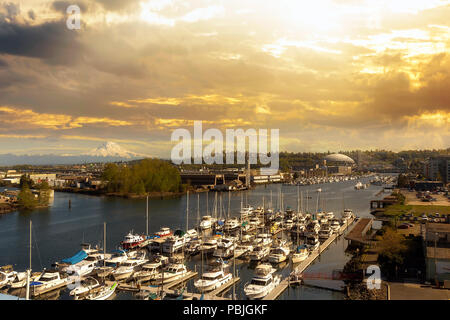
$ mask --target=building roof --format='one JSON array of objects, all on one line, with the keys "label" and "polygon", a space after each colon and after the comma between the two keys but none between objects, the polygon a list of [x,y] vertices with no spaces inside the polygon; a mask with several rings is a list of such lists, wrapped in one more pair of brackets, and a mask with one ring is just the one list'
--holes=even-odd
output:
[{"label": "building roof", "polygon": [[329,154],[331,155],[327,155],[324,159],[325,160],[328,162],[340,162],[351,163],[355,163],[355,161],[351,158],[343,154]]},{"label": "building roof", "polygon": [[426,258],[431,258],[431,259],[435,258],[440,259],[450,259],[450,248],[434,247],[427,247],[426,254]]},{"label": "building roof", "polygon": [[427,223],[426,226],[426,231],[429,232],[433,233],[434,232],[446,233],[450,233],[450,224],[440,223]]}]

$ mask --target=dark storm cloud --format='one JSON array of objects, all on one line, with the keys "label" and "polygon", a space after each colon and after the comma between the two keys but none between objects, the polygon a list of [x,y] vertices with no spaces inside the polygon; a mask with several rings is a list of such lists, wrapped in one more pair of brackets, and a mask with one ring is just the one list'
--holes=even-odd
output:
[{"label": "dark storm cloud", "polygon": [[10,21],[14,21],[16,17],[20,14],[20,10],[19,6],[13,3],[1,3],[0,6],[0,23],[5,21],[6,18]]},{"label": "dark storm cloud", "polygon": [[28,13],[28,17],[32,20],[34,21],[36,18],[36,16],[33,10],[29,10]]},{"label": "dark storm cloud", "polygon": [[69,65],[78,61],[82,54],[83,49],[77,38],[77,32],[67,29],[65,21],[51,22],[33,26],[22,24],[9,23],[7,22],[0,23],[0,54],[8,54],[27,57],[31,57],[43,59],[47,64],[64,64]]}]

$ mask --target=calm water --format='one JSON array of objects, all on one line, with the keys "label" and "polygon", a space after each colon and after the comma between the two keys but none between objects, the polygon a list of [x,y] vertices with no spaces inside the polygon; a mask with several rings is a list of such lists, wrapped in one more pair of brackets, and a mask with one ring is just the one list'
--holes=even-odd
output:
[{"label": "calm water", "polygon": [[[16,212],[0,216],[0,265],[12,264],[17,271],[25,270],[29,264],[29,220],[33,221],[33,245],[32,264],[33,270],[38,271],[79,251],[81,242],[101,245],[103,238],[103,223],[107,222],[107,251],[115,249],[128,231],[145,232],[146,218],[146,201],[92,196],[64,193],[56,193],[52,207],[31,212]],[[317,202],[317,187],[322,189],[320,206],[340,217],[343,206],[350,208],[359,216],[369,216],[369,200],[383,197],[378,194],[382,187],[372,186],[365,190],[354,190],[355,181],[299,187],[304,196],[309,192],[308,206],[310,211],[315,211]],[[251,191],[231,193],[230,201],[231,215],[238,215],[242,200],[254,206],[261,206],[264,198],[267,206],[270,202],[271,190],[273,207],[279,208],[278,193],[282,191],[284,205],[297,209],[297,187],[277,185],[259,186]],[[186,196],[175,199],[149,199],[149,232],[157,232],[162,225],[174,229],[186,229]],[[308,268],[306,272],[330,272],[335,269],[341,269],[351,256],[345,254],[346,242],[342,237],[329,247],[314,264]],[[305,286],[295,289],[288,289],[279,299],[343,299],[342,293]],[[236,265],[241,281],[235,286],[238,298],[244,299],[243,286],[250,280],[254,267],[237,259]],[[215,193],[201,193],[200,198],[200,215],[205,215],[207,211],[207,196],[209,212],[211,215]],[[190,195],[189,225],[190,229],[197,221],[197,194]],[[327,280],[311,280],[307,283],[333,288],[340,288],[343,282]],[[223,193],[223,216],[228,212],[228,194]],[[68,299],[67,288],[55,293],[55,298]],[[117,299],[133,299],[132,293],[117,293]],[[187,264],[193,269],[197,265],[200,269],[200,262],[198,256]],[[280,266],[280,270],[285,276],[291,271],[291,265]],[[192,290],[192,279],[188,284],[188,289]],[[71,210],[68,205],[70,199],[72,204]],[[302,206],[306,208],[306,199]],[[362,178],[362,183],[369,180]]]}]

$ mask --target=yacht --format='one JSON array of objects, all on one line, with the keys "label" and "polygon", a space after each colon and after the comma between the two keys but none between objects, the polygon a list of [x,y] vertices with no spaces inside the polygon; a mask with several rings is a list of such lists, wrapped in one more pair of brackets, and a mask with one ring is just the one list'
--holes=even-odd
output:
[{"label": "yacht", "polygon": [[89,255],[88,256],[88,257],[81,261],[77,263],[64,268],[62,270],[66,272],[67,274],[72,275],[84,276],[89,274],[98,266],[100,262],[104,260],[104,255],[97,252]]},{"label": "yacht", "polygon": [[86,294],[92,290],[92,289],[99,288],[100,286],[99,282],[94,278],[90,277],[87,278],[82,280],[80,284],[74,289],[69,292],[69,295],[74,296],[76,297],[81,295]]},{"label": "yacht", "polygon": [[213,218],[211,216],[207,215],[208,216],[203,216],[199,226],[201,230],[205,230],[209,229],[213,226],[214,222]]},{"label": "yacht", "polygon": [[128,250],[138,247],[141,244],[146,240],[145,236],[136,234],[134,234],[132,230],[131,232],[130,232],[126,235],[124,240],[120,243],[123,249]]},{"label": "yacht", "polygon": [[344,209],[344,212],[342,218],[345,221],[347,221],[354,217],[353,211],[350,209]]},{"label": "yacht", "polygon": [[252,250],[249,254],[249,259],[252,261],[259,261],[263,259],[268,256],[270,252],[270,248],[266,246],[259,245],[255,247],[254,246],[253,252]]},{"label": "yacht", "polygon": [[194,282],[194,286],[196,287],[198,291],[202,293],[211,291],[221,287],[232,280],[232,274],[226,270],[228,266],[224,262],[219,260],[218,262],[210,266],[207,272],[203,273],[202,277]]},{"label": "yacht", "polygon": [[271,234],[263,233],[262,234],[258,234],[255,240],[256,243],[261,245],[264,246],[269,246],[273,243],[272,236]]},{"label": "yacht", "polygon": [[298,246],[292,256],[292,262],[294,263],[298,263],[304,261],[309,256],[309,252],[307,246],[305,245],[301,245],[299,246]]},{"label": "yacht", "polygon": [[44,270],[41,275],[36,278],[30,285],[32,292],[32,296],[36,296],[61,287],[66,286],[69,282],[69,278],[66,276],[62,276],[58,271],[54,270]]},{"label": "yacht", "polygon": [[320,229],[320,225],[317,220],[311,220],[307,226],[306,227],[305,232],[304,230],[304,234],[307,238],[309,236],[313,236],[317,235]]},{"label": "yacht", "polygon": [[288,219],[284,224],[284,227],[288,230],[292,229],[292,228],[294,224],[293,220],[292,219]]},{"label": "yacht", "polygon": [[232,231],[240,227],[240,224],[238,219],[236,218],[232,218],[227,220],[226,221],[224,225],[224,230],[227,231]]},{"label": "yacht", "polygon": [[257,217],[253,217],[249,219],[249,223],[251,227],[256,228],[260,227],[262,224],[259,218]]},{"label": "yacht", "polygon": [[254,209],[252,206],[248,205],[244,207],[240,210],[240,215],[242,218],[246,218],[253,213]]},{"label": "yacht", "polygon": [[220,242],[218,243],[217,248],[213,251],[213,256],[219,258],[228,258],[232,256],[235,248],[236,248],[236,244],[235,239],[231,238],[222,238]]},{"label": "yacht", "polygon": [[320,248],[320,244],[318,236],[310,236],[308,237],[307,238],[307,243],[308,249],[312,252]]},{"label": "yacht", "polygon": [[323,224],[318,234],[320,239],[327,239],[332,236],[333,232],[329,224]]},{"label": "yacht", "polygon": [[85,296],[82,297],[82,299],[87,300],[106,300],[110,298],[114,293],[118,286],[118,282],[115,282],[111,285],[104,285],[91,291],[90,293]]},{"label": "yacht", "polygon": [[140,270],[136,272],[132,275],[133,279],[139,282],[144,282],[153,280],[160,274],[160,270],[162,266],[162,265],[161,261],[157,262],[149,263],[143,265],[141,270]]},{"label": "yacht", "polygon": [[191,255],[194,255],[199,253],[199,249],[201,244],[201,240],[192,240],[187,246],[185,252]]},{"label": "yacht", "polygon": [[113,276],[116,281],[121,280],[125,280],[129,278],[137,269],[149,261],[143,257],[138,257],[140,258],[129,259],[121,264],[117,269],[115,269],[112,273]]},{"label": "yacht", "polygon": [[[12,289],[16,289],[25,287],[27,282],[27,272],[17,272],[14,276],[12,280],[10,280],[8,284],[11,290]],[[1,288],[1,284],[0,286]]]},{"label": "yacht", "polygon": [[187,274],[188,272],[186,266],[183,264],[170,264],[166,269],[155,277],[155,281],[159,284],[164,284],[172,282],[177,280],[181,278]]},{"label": "yacht", "polygon": [[254,276],[251,281],[245,285],[244,290],[246,296],[250,299],[259,299],[263,298],[269,294],[281,281],[281,277],[278,275],[275,276],[273,275],[276,270],[269,264],[263,264],[256,267]]},{"label": "yacht", "polygon": [[17,272],[13,271],[13,267],[11,265],[7,265],[0,268],[0,288],[1,288],[7,285],[12,281],[13,281],[17,274]]},{"label": "yacht", "polygon": [[206,254],[212,253],[217,249],[218,243],[218,242],[216,238],[210,238],[205,241],[200,245],[199,250],[204,252],[202,253]]},{"label": "yacht", "polygon": [[169,229],[171,228],[165,227],[161,227],[159,231],[155,233],[155,235],[161,238],[164,237],[171,236],[173,234],[171,230]]},{"label": "yacht", "polygon": [[334,233],[338,233],[339,230],[341,225],[340,224],[339,220],[337,219],[333,219],[332,221],[331,219],[331,222],[330,226]]},{"label": "yacht", "polygon": [[334,219],[334,213],[332,212],[329,212],[325,213],[324,217],[329,221],[333,219]]},{"label": "yacht", "polygon": [[281,245],[271,249],[269,254],[268,257],[268,261],[272,263],[279,263],[285,261],[288,257],[290,253],[290,250],[288,246],[283,246]]},{"label": "yacht", "polygon": [[129,258],[127,254],[124,250],[116,250],[112,252],[112,253],[105,256],[105,263],[115,265],[117,265],[125,261]]},{"label": "yacht", "polygon": [[234,251],[235,255],[236,258],[241,257],[242,257],[246,256],[249,252],[253,251],[253,246],[249,244],[241,244],[237,246]]},{"label": "yacht", "polygon": [[185,243],[185,239],[181,237],[174,236],[171,236],[167,237],[165,242],[162,245],[162,251],[163,253],[172,254],[177,251],[183,248],[183,247]]}]

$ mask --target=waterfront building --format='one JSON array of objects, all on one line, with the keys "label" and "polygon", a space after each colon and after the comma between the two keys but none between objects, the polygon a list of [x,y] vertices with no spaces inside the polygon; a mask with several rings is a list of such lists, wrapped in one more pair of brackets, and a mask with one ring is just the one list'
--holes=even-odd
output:
[{"label": "waterfront building", "polygon": [[432,180],[442,180],[445,184],[450,183],[450,155],[442,155],[444,156],[433,157],[428,160],[424,165],[424,176]]},{"label": "waterfront building", "polygon": [[438,223],[427,223],[422,231],[424,245],[426,268],[426,279],[432,282],[437,281],[441,282],[450,281],[450,224]]}]

